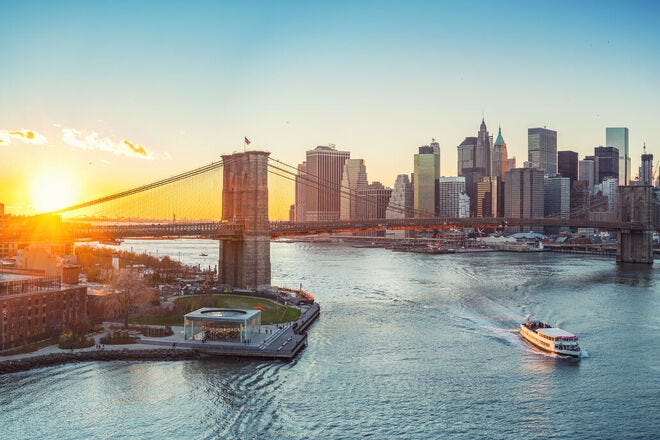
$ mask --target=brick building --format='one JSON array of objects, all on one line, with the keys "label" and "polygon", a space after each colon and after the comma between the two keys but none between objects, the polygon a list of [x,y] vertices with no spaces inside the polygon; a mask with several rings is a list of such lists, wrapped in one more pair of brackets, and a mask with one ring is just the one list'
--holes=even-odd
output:
[{"label": "brick building", "polygon": [[63,329],[79,326],[86,321],[87,286],[69,285],[62,285],[60,277],[46,276],[39,272],[29,271],[11,270],[13,271],[0,273],[0,306],[2,310],[0,317],[0,338],[1,350],[48,338],[58,336]]}]

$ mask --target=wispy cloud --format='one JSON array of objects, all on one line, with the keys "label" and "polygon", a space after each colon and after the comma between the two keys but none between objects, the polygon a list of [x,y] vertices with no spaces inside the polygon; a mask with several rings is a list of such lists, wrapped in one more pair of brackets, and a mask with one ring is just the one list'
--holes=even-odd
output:
[{"label": "wispy cloud", "polygon": [[38,133],[31,130],[25,129],[19,130],[0,130],[0,145],[9,145],[13,141],[18,141],[31,144],[43,144],[47,141],[46,137]]},{"label": "wispy cloud", "polygon": [[92,150],[110,152],[114,154],[151,160],[156,157],[153,151],[139,144],[126,140],[119,141],[106,137],[102,137],[96,132],[85,133],[75,129],[69,128],[62,128],[62,138],[63,142],[72,147],[84,150]]}]

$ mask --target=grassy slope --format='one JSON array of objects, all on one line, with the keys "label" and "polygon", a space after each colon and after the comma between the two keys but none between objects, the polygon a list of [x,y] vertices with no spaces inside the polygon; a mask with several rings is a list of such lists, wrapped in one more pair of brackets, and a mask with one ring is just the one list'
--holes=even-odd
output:
[{"label": "grassy slope", "polygon": [[228,295],[193,295],[177,298],[175,302],[175,307],[173,311],[164,313],[158,316],[149,316],[133,319],[133,323],[156,325],[172,325],[179,326],[183,325],[183,316],[189,312],[204,307],[232,308],[245,309],[252,309],[256,306],[260,306],[264,308],[261,318],[262,324],[281,323],[289,322],[297,319],[300,315],[300,310],[294,307],[288,307],[263,298]]}]

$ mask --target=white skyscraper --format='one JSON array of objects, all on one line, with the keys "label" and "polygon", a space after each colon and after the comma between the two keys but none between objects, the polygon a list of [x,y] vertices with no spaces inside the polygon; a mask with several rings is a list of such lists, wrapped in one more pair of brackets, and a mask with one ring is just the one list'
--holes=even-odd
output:
[{"label": "white skyscraper", "polygon": [[468,218],[470,215],[470,200],[469,196],[465,193],[461,193],[459,196],[459,213],[458,217],[461,218]]},{"label": "white skyscraper", "polygon": [[440,177],[438,180],[438,216],[443,217],[459,217],[460,209],[460,198],[461,194],[465,194],[465,177]]},{"label": "white skyscraper", "polygon": [[617,178],[611,177],[607,177],[602,181],[601,186],[603,195],[608,198],[608,212],[616,212],[617,208],[618,200],[618,189],[619,183]]},{"label": "white skyscraper", "polygon": [[386,213],[386,219],[400,219],[413,217],[413,187],[407,174],[401,174],[397,176],[392,192]]},{"label": "white skyscraper", "polygon": [[363,159],[346,159],[344,163],[344,167],[342,175],[342,190],[340,202],[340,220],[352,220],[366,218],[367,212],[366,199],[364,194],[368,187],[367,175],[365,164]]}]

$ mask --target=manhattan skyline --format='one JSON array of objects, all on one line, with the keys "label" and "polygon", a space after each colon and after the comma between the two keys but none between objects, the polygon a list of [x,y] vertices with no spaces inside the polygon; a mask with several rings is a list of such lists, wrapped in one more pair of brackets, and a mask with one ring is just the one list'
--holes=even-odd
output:
[{"label": "manhattan skyline", "polygon": [[302,4],[298,3],[236,5],[201,2],[189,7],[175,1],[149,5],[24,2],[1,7],[7,24],[0,30],[0,45],[5,61],[1,76],[0,123],[0,200],[11,207],[35,204],[29,188],[55,177],[77,188],[73,203],[157,179],[219,159],[220,154],[242,149],[243,136],[287,163],[298,164],[308,149],[331,143],[365,161],[369,177],[391,187],[398,174],[411,172],[416,149],[434,138],[441,144],[441,175],[456,176],[456,147],[467,136],[475,136],[483,114],[491,135],[501,125],[508,151],[521,165],[527,156],[527,128],[546,126],[558,132],[557,150],[574,150],[582,157],[605,143],[605,127],[629,127],[633,176],[638,167],[644,141],[649,153],[657,153],[660,135],[657,131],[660,66],[656,56],[660,43],[655,31],[660,20],[658,6],[648,1],[622,7],[615,3],[533,5],[522,1],[497,5],[478,2],[465,5],[427,3],[383,4],[375,2]]}]

